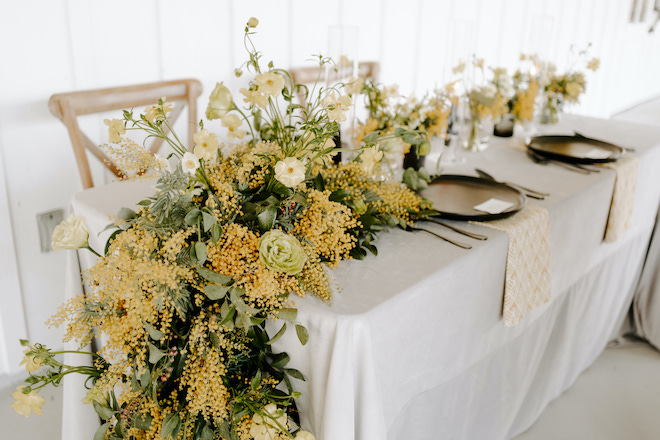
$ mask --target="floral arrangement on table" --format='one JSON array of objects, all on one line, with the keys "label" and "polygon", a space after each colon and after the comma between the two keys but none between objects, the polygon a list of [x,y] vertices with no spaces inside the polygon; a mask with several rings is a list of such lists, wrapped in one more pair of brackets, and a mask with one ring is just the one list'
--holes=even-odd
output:
[{"label": "floral arrangement on table", "polygon": [[360,83],[358,91],[363,95],[366,108],[368,113],[366,122],[361,121],[357,127],[357,141],[369,140],[376,135],[381,138],[380,144],[388,163],[396,161],[400,157],[409,153],[418,157],[428,155],[431,147],[429,139],[434,136],[444,136],[451,108],[451,102],[448,95],[440,90],[426,95],[421,99],[414,97],[404,97],[399,94],[397,85],[386,86],[375,82],[368,77]]},{"label": "floral arrangement on table", "polygon": [[588,53],[590,45],[585,49],[578,49],[572,45],[570,51],[568,67],[564,73],[557,73],[557,67],[552,63],[543,61],[534,55],[521,55],[521,60],[530,60],[536,73],[536,79],[543,91],[543,97],[541,113],[541,123],[556,123],[565,104],[578,103],[580,97],[586,90],[586,77],[583,69],[597,71],[600,66],[600,59],[593,57],[589,58]]},{"label": "floral arrangement on table", "polygon": [[[322,90],[315,96],[308,96],[306,108],[294,103],[293,96],[305,86],[294,84],[288,72],[270,65],[263,71],[251,39],[258,21],[251,17],[245,28],[245,44],[250,60],[242,67],[255,76],[240,91],[246,108],[240,108],[222,82],[212,91],[206,112],[207,120],[220,120],[229,141],[243,140],[235,145],[224,145],[200,123],[192,153],[181,143],[166,117],[173,107],[164,97],[139,115],[124,110],[123,120],[107,120],[111,145],[123,169],[157,177],[156,194],[141,202],[137,213],[124,208],[113,225],[115,229],[95,265],[84,274],[86,294],[68,301],[50,321],[55,325],[67,324],[65,339],[86,346],[99,331],[106,340],[91,366],[72,366],[61,363],[58,352],[24,340],[27,384],[15,391],[13,408],[22,415],[40,414],[44,400],[36,392],[48,384],[58,385],[66,374],[79,373],[87,376],[87,403],[91,403],[103,422],[94,439],[121,439],[313,439],[311,432],[300,430],[291,378],[303,379],[303,373],[288,367],[288,354],[274,352],[271,345],[293,326],[302,345],[308,342],[308,331],[296,321],[297,311],[290,295],[310,293],[330,303],[334,284],[325,267],[334,267],[345,258],[363,258],[369,251],[376,253],[373,241],[383,228],[406,225],[427,215],[428,202],[399,182],[378,180],[377,172],[382,154],[374,136],[365,138],[354,161],[334,166],[330,159],[336,147],[331,142],[352,99],[344,84]],[[54,230],[53,249],[90,249],[84,221],[72,215]],[[139,130],[164,139],[173,148],[174,167],[167,159],[147,154],[143,147],[124,136],[128,130]],[[400,133],[405,142],[421,144],[424,138],[405,131]],[[277,333],[269,335],[264,328],[267,321],[279,322]],[[320,65],[330,61],[320,57]]]},{"label": "floral arrangement on table", "polygon": [[540,88],[536,78],[528,73],[524,73],[519,69],[512,75],[514,94],[507,104],[509,112],[512,116],[514,123],[523,123],[532,121],[534,118],[536,103]]},{"label": "floral arrangement on table", "polygon": [[469,121],[462,122],[469,127],[466,138],[463,142],[465,148],[471,151],[479,151],[485,148],[482,138],[482,124],[488,120],[496,121],[507,113],[507,103],[514,93],[511,77],[506,73],[506,69],[496,68],[486,68],[484,59],[473,57],[469,66],[462,61],[451,70],[456,75],[460,78],[449,86],[452,90],[458,85],[467,108]]}]

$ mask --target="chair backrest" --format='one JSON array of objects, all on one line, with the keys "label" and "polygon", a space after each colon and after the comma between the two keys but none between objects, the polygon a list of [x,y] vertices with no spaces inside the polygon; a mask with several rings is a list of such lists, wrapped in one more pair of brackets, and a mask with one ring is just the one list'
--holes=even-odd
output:
[{"label": "chair backrest", "polygon": [[[51,113],[60,119],[67,128],[73,148],[80,176],[85,189],[94,187],[86,152],[86,148],[118,177],[123,177],[122,172],[105,153],[80,130],[77,120],[78,116],[115,110],[128,109],[135,107],[153,105],[162,97],[175,104],[174,109],[167,118],[172,126],[185,106],[188,105],[188,148],[191,148],[197,122],[197,99],[201,93],[202,89],[201,83],[195,79],[183,79],[145,84],[56,94],[50,97],[49,106]],[[150,153],[156,153],[164,141],[160,138],[155,138],[150,147]]]},{"label": "chair backrest", "polygon": [[[289,72],[291,75],[294,83],[306,85],[313,84],[320,80],[325,80],[323,73],[320,69],[320,67],[308,67],[292,68]],[[377,82],[380,67],[378,62],[358,62],[358,76],[372,79]],[[304,90],[300,90],[297,92],[300,103],[304,108],[307,105]],[[331,77],[330,81],[334,82],[345,81],[351,79],[347,77],[346,78],[337,76],[338,77]]]}]

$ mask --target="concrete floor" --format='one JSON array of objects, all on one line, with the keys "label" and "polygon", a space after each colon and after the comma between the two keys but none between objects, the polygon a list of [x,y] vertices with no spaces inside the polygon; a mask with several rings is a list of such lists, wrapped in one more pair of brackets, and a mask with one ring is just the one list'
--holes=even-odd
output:
[{"label": "concrete floor", "polygon": [[[660,440],[660,352],[645,344],[634,344],[606,349],[592,366],[579,377],[573,386],[557,399],[550,403],[537,422],[526,432],[518,436],[513,440]],[[13,400],[11,395],[17,384],[0,390],[0,440],[57,440],[61,438],[61,389],[50,388],[39,393],[46,398],[43,415],[26,418],[15,413],[9,406]],[[414,440],[435,440],[431,439],[409,439]]]}]

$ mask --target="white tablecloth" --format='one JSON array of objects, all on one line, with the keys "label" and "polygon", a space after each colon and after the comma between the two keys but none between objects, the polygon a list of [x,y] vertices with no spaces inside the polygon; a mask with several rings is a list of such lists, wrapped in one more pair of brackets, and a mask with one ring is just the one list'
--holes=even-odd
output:
[{"label": "white tablecloth", "polygon": [[[522,152],[508,147],[508,139],[494,138],[488,151],[477,154],[464,153],[468,162],[445,173],[472,173],[476,166],[498,177],[553,194],[544,201],[533,201],[550,212],[552,293],[550,302],[529,312],[518,326],[504,327],[501,316],[507,241],[505,233],[474,225],[460,225],[489,236],[486,242],[476,242],[432,224],[427,226],[474,245],[472,250],[462,250],[423,232],[411,233],[395,230],[380,236],[378,257],[342,263],[333,275],[343,287],[330,307],[313,297],[297,299],[298,319],[310,331],[310,342],[303,348],[291,331],[274,346],[292,356],[290,366],[304,372],[307,382],[296,381],[294,386],[303,393],[298,401],[304,427],[315,433],[317,440],[448,439],[509,439],[529,427],[548,403],[569,387],[578,375],[594,361],[611,338],[616,337],[630,305],[652,231],[660,197],[660,128],[638,126],[627,123],[566,116],[560,125],[544,128],[555,133],[577,130],[586,135],[637,148],[640,164],[632,226],[616,243],[602,243],[615,177],[614,171],[605,168],[598,174],[582,175],[557,166],[533,164]],[[78,193],[71,202],[74,213],[86,216],[91,230],[100,231],[121,206],[131,206],[150,191],[146,184],[117,184]],[[79,407],[71,397],[64,408],[64,416],[85,424],[90,417],[74,416]],[[63,439],[91,439],[96,421],[92,418],[84,437],[65,432]],[[101,250],[104,238],[93,237],[92,245]],[[92,260],[81,254],[81,265],[86,268]],[[71,265],[73,279],[78,268]]]}]

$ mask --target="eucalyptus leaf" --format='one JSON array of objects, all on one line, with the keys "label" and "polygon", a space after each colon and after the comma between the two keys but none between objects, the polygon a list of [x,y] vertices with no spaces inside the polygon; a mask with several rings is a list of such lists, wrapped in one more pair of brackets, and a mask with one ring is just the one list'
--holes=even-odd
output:
[{"label": "eucalyptus leaf", "polygon": [[200,440],[214,440],[215,436],[213,430],[207,425],[205,425],[202,430],[200,438],[202,439]]},{"label": "eucalyptus leaf", "polygon": [[108,429],[110,427],[111,423],[112,422],[107,422],[103,424],[96,430],[96,431],[94,435],[93,440],[105,440]]},{"label": "eucalyptus leaf", "polygon": [[202,242],[199,241],[195,243],[195,252],[197,260],[201,263],[204,263],[207,259],[207,250],[206,245]]},{"label": "eucalyptus leaf", "polygon": [[112,242],[116,237],[119,233],[124,232],[122,231],[124,230],[118,229],[112,233],[109,237],[106,243],[104,250],[104,255],[108,255],[110,244],[111,246]]},{"label": "eucalyptus leaf", "polygon": [[210,230],[212,226],[213,226],[217,223],[216,218],[212,215],[206,212],[202,212],[203,224],[203,230],[206,232]]},{"label": "eucalyptus leaf", "polygon": [[97,401],[93,399],[93,406],[96,412],[102,420],[107,420],[111,419],[114,415],[114,411],[110,408],[107,406],[103,405]]},{"label": "eucalyptus leaf", "polygon": [[131,220],[137,215],[136,212],[128,208],[124,207],[123,207],[118,211],[117,218],[120,220],[125,221],[129,221]]},{"label": "eucalyptus leaf", "polygon": [[229,276],[220,274],[202,266],[197,266],[196,269],[201,276],[208,281],[218,284],[226,284],[230,282],[232,278]]},{"label": "eucalyptus leaf", "polygon": [[241,296],[245,294],[245,290],[233,287],[230,292],[230,296],[231,300],[235,305],[238,310],[244,313],[249,313],[253,315],[258,314],[260,310],[247,305],[242,299]]},{"label": "eucalyptus leaf", "polygon": [[204,287],[204,292],[209,299],[214,301],[219,299],[224,298],[230,287],[218,284],[209,284]]},{"label": "eucalyptus leaf", "polygon": [[196,225],[199,220],[201,213],[201,211],[197,208],[193,208],[193,209],[189,211],[187,215],[185,216],[184,220],[187,225]]},{"label": "eucalyptus leaf", "polygon": [[272,366],[277,368],[281,368],[288,364],[290,360],[289,354],[285,353],[279,353],[275,358],[271,364]]},{"label": "eucalyptus leaf", "polygon": [[273,313],[280,319],[284,320],[285,321],[292,322],[296,319],[297,315],[297,309],[293,308],[283,308],[281,309],[275,310]]},{"label": "eucalyptus leaf", "polygon": [[150,324],[146,322],[142,323],[144,324],[145,328],[150,336],[153,340],[159,340],[164,337],[164,333],[160,331],[155,328]]},{"label": "eucalyptus leaf", "polygon": [[235,322],[236,326],[240,327],[246,330],[246,331],[250,328],[251,324],[250,318],[247,315],[247,314],[239,310],[238,309],[236,316]]},{"label": "eucalyptus leaf", "polygon": [[256,391],[258,387],[261,382],[261,371],[259,370],[258,369],[255,375],[251,381],[251,389],[254,391]]},{"label": "eucalyptus leaf", "polygon": [[181,426],[181,422],[180,418],[178,414],[172,413],[168,413],[165,417],[163,421],[161,432],[161,439],[175,439],[177,436]]},{"label": "eucalyptus leaf", "polygon": [[258,222],[260,227],[262,231],[266,231],[271,230],[275,222],[277,213],[277,207],[272,205],[265,210],[257,215]]},{"label": "eucalyptus leaf", "polygon": [[339,202],[341,201],[350,195],[350,191],[343,189],[339,189],[334,191],[330,194],[329,199],[330,201]]},{"label": "eucalyptus leaf", "polygon": [[149,362],[152,364],[156,364],[159,360],[165,356],[165,355],[166,354],[153,344],[149,343],[148,345],[149,349]]},{"label": "eucalyptus leaf", "polygon": [[232,320],[236,312],[236,308],[235,306],[231,306],[228,311],[227,314],[220,323],[220,325],[226,325],[232,327],[229,325],[233,323],[233,321]]},{"label": "eucalyptus leaf", "polygon": [[147,389],[151,381],[151,373],[149,369],[150,368],[145,368],[145,372],[140,376],[140,383],[141,387]]},{"label": "eucalyptus leaf", "polygon": [[285,322],[277,333],[265,344],[270,345],[271,345],[282,337],[286,331],[287,327],[286,322]]},{"label": "eucalyptus leaf", "polygon": [[142,413],[135,417],[131,426],[146,431],[150,430],[153,419],[151,415],[146,413]]},{"label": "eucalyptus leaf", "polygon": [[285,372],[290,376],[300,380],[305,381],[303,374],[299,371],[295,369],[285,369]]},{"label": "eucalyptus leaf", "polygon": [[213,244],[215,244],[218,242],[222,235],[222,228],[219,224],[215,223],[211,228],[211,233]]},{"label": "eucalyptus leaf", "polygon": [[308,343],[309,337],[308,330],[303,326],[298,324],[295,325],[297,335],[302,345],[306,345],[307,341]]}]

